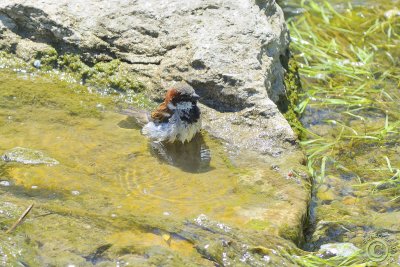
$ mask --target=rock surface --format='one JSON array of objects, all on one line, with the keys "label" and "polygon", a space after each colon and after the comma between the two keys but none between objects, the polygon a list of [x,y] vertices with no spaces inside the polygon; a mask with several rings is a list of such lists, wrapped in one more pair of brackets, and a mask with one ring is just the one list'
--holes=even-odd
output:
[{"label": "rock surface", "polygon": [[191,84],[202,98],[206,129],[215,136],[241,147],[276,156],[294,148],[292,144],[295,139],[293,132],[275,104],[285,102],[284,73],[284,66],[287,61],[289,39],[282,12],[274,0],[245,0],[233,1],[211,0],[166,1],[146,0],[115,1],[93,0],[87,1],[77,0],[3,0],[0,4],[0,48],[14,53],[27,61],[37,52],[45,49],[49,45],[57,50],[59,54],[68,53],[78,53],[87,62],[93,63],[117,58],[128,64],[132,73],[137,75],[151,90],[152,95],[160,96],[167,87],[178,81],[183,80]]},{"label": "rock surface", "polygon": [[16,147],[14,148],[9,150],[4,153],[1,157],[2,160],[6,162],[16,162],[31,165],[45,164],[48,165],[56,165],[60,163],[56,160],[47,156],[42,152],[40,151],[27,148],[20,147]]}]

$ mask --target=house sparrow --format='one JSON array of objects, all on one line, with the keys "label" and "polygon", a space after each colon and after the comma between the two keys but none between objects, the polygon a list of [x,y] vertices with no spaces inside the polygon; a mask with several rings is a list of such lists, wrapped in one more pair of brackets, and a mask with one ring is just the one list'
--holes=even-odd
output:
[{"label": "house sparrow", "polygon": [[142,134],[148,137],[153,141],[162,142],[181,142],[183,143],[188,142],[200,131],[201,127],[200,110],[197,105],[197,101],[199,97],[191,86],[181,83],[179,83],[167,91],[164,101],[160,104],[156,110],[151,113],[151,115],[143,112],[130,110],[123,113],[134,118],[137,123],[144,125],[142,129]]}]

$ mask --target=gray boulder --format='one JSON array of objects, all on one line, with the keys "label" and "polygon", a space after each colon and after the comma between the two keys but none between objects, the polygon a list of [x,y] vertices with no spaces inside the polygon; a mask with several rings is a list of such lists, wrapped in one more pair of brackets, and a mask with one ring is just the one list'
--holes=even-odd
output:
[{"label": "gray boulder", "polygon": [[239,147],[257,151],[275,156],[292,150],[295,137],[292,130],[277,108],[276,103],[281,103],[285,101],[284,72],[284,65],[287,60],[289,39],[282,11],[274,0],[237,0],[233,1],[213,0],[170,0],[166,1],[146,0],[113,1],[97,0],[83,1],[79,0],[3,0],[0,4],[0,31],[3,41],[0,48],[7,46],[3,40],[8,40],[9,48],[26,60],[29,56],[29,47],[34,51],[40,50],[43,44],[52,45],[60,54],[68,52],[80,54],[86,62],[106,61],[117,58],[126,63],[131,71],[150,89],[148,93],[159,98],[167,87],[182,79],[193,86],[202,99],[204,114],[205,128],[213,135]]}]

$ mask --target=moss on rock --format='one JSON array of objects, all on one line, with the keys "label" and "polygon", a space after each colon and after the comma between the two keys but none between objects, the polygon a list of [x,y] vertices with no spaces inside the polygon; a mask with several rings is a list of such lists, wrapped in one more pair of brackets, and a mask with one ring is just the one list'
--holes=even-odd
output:
[{"label": "moss on rock", "polygon": [[303,138],[302,124],[299,120],[300,115],[298,111],[297,106],[299,102],[299,94],[302,90],[301,82],[298,71],[298,64],[293,58],[289,58],[288,68],[285,75],[285,82],[287,101],[287,109],[284,113],[284,116],[300,140]]},{"label": "moss on rock", "polygon": [[303,241],[303,237],[302,230],[303,229],[295,228],[287,224],[283,224],[279,229],[279,236],[280,236],[288,240],[292,241],[296,244],[298,245]]},{"label": "moss on rock", "polygon": [[110,87],[116,90],[121,91],[133,90],[135,92],[143,92],[145,89],[144,85],[139,82],[132,74],[130,74],[126,64],[121,62],[121,61],[117,59],[109,62],[99,62],[94,65],[93,70],[88,77],[87,82],[91,84],[99,84],[105,86]]},{"label": "moss on rock", "polygon": [[39,51],[36,53],[35,60],[40,60],[43,70],[50,70],[57,67],[58,54],[56,50],[54,48],[50,48],[42,51]]},{"label": "moss on rock", "polygon": [[0,51],[0,66],[3,67],[23,69],[29,72],[33,72],[36,68],[46,72],[54,69],[59,70],[70,75],[75,79],[87,85],[103,89],[110,88],[122,92],[132,91],[136,93],[141,93],[146,91],[146,87],[137,79],[135,74],[130,70],[128,64],[117,59],[106,62],[99,62],[92,66],[85,64],[79,55],[66,53],[61,55],[53,48],[49,46],[44,48],[44,49],[32,51],[32,56],[26,57],[26,60],[22,59],[16,55],[4,51]]}]

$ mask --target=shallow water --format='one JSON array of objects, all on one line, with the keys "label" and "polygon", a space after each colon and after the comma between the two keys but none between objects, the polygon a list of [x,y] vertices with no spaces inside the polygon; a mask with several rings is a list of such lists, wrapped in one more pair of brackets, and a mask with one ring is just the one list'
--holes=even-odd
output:
[{"label": "shallow water", "polygon": [[[331,243],[351,242],[365,251],[367,243],[381,234],[388,245],[392,241],[395,249],[379,264],[387,264],[392,267],[400,264],[400,223],[400,179],[399,175],[400,157],[400,137],[399,42],[400,21],[398,16],[389,15],[398,10],[399,1],[328,1],[338,13],[332,13],[323,1],[316,1],[314,9],[309,5],[303,8],[295,1],[282,1],[288,18],[305,22],[297,24],[297,29],[305,33],[299,38],[295,29],[294,48],[302,45],[315,51],[294,51],[295,58],[304,70],[300,69],[304,92],[302,97],[309,102],[301,117],[301,121],[307,132],[303,143],[310,159],[309,166],[314,175],[314,194],[311,209],[311,220],[307,243],[304,249],[317,252],[321,245]],[[359,61],[359,67],[348,70],[343,66],[349,61]],[[371,261],[368,257],[358,255],[357,263]],[[371,55],[368,61],[361,54],[361,50]]]},{"label": "shallow water", "polygon": [[[30,203],[34,203],[35,207],[24,224],[17,229],[17,235],[2,250],[8,247],[16,261],[32,266],[78,264],[86,267],[98,263],[106,264],[128,263],[138,266],[152,263],[214,265],[204,258],[208,249],[201,255],[193,248],[200,243],[210,244],[216,240],[218,230],[232,235],[231,228],[243,228],[278,233],[280,225],[276,224],[291,204],[285,195],[294,196],[299,183],[283,178],[263,163],[255,161],[243,167],[233,163],[223,145],[203,133],[188,147],[160,147],[149,142],[126,116],[117,112],[117,108],[121,103],[118,97],[90,94],[85,87],[61,81],[48,75],[18,73],[2,70],[0,74],[0,150],[2,154],[14,148],[19,147],[41,151],[46,156],[56,160],[59,164],[28,165],[11,161],[0,163],[0,191],[3,203],[0,207],[2,218],[1,227],[6,230]],[[245,238],[238,238],[237,243],[252,244]],[[3,258],[3,265],[13,266],[12,261]],[[248,255],[244,246],[238,256]],[[29,253],[17,255],[24,247]],[[222,257],[222,252],[208,258]],[[252,260],[250,253],[243,262]],[[208,231],[202,231],[206,224]]]}]

